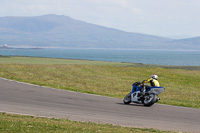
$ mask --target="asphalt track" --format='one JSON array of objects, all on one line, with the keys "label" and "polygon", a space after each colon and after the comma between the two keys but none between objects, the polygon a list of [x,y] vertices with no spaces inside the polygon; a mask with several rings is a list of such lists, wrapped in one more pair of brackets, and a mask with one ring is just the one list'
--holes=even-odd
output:
[{"label": "asphalt track", "polygon": [[199,132],[200,132],[200,109],[189,108],[166,105],[155,104],[151,107],[146,107],[136,104],[124,105],[121,99],[107,97],[87,94],[62,90],[22,83],[1,78],[0,79],[0,112],[5,112],[10,113],[30,115],[46,117],[63,118],[67,118],[71,120],[86,121],[94,122],[99,123],[107,123],[125,126],[139,127],[144,128],[152,128],[170,131]]}]

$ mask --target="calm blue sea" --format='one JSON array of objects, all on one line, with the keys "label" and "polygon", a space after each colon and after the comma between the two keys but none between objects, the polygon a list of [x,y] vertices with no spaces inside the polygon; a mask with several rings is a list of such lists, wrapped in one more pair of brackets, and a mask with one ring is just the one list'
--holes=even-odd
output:
[{"label": "calm blue sea", "polygon": [[169,65],[190,66],[200,66],[200,51],[162,51],[142,50],[118,50],[98,49],[52,49],[48,48],[50,49],[33,50],[29,49],[0,49],[0,55],[19,56],[26,56],[41,57],[62,58],[80,59],[93,60],[101,61],[120,62],[130,62],[137,63],[150,64],[165,65]]}]

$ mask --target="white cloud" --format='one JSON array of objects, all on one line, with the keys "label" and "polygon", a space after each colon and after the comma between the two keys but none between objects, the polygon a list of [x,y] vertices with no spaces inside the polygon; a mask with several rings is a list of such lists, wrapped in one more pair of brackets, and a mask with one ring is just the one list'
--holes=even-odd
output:
[{"label": "white cloud", "polygon": [[92,3],[100,5],[99,4],[102,6],[118,6],[127,7],[128,3],[128,0],[87,0],[85,1]]}]

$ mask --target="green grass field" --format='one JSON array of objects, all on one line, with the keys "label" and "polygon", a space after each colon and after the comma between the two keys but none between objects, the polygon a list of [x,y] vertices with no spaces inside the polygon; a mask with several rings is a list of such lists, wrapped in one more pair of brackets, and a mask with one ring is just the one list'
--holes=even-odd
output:
[{"label": "green grass field", "polygon": [[39,118],[31,116],[14,115],[2,113],[0,113],[0,132],[3,133],[53,133],[168,133],[168,131],[164,131],[153,129],[143,129],[127,127],[116,126],[109,124],[97,124],[88,122],[80,122],[72,121],[65,119],[43,118]]},{"label": "green grass field", "polygon": [[[200,108],[200,83],[199,85],[200,77],[200,72],[199,67],[189,67],[167,66],[146,65],[142,64],[128,63],[102,62],[98,61],[76,60],[66,59],[36,58],[28,57],[4,57],[0,56],[0,77],[6,78],[19,81],[45,86],[61,89],[81,92],[101,95],[113,97],[122,98],[131,90],[132,84],[134,82],[143,80],[148,78],[154,73],[159,75],[159,81],[161,85],[167,89],[160,96],[161,100],[159,103],[171,105],[183,106],[187,107]],[[191,70],[185,70],[187,69],[193,69]]]}]

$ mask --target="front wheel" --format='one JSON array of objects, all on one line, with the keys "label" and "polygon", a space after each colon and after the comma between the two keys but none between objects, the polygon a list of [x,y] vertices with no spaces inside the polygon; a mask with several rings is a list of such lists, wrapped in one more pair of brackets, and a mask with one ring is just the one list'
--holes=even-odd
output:
[{"label": "front wheel", "polygon": [[130,104],[131,102],[131,93],[127,94],[124,98],[123,102],[125,103],[123,104]]},{"label": "front wheel", "polygon": [[145,95],[143,101],[142,101],[144,105],[145,106],[149,106],[147,107],[151,106],[156,102],[157,102],[158,97],[156,96],[158,95],[152,94],[148,95]]}]

